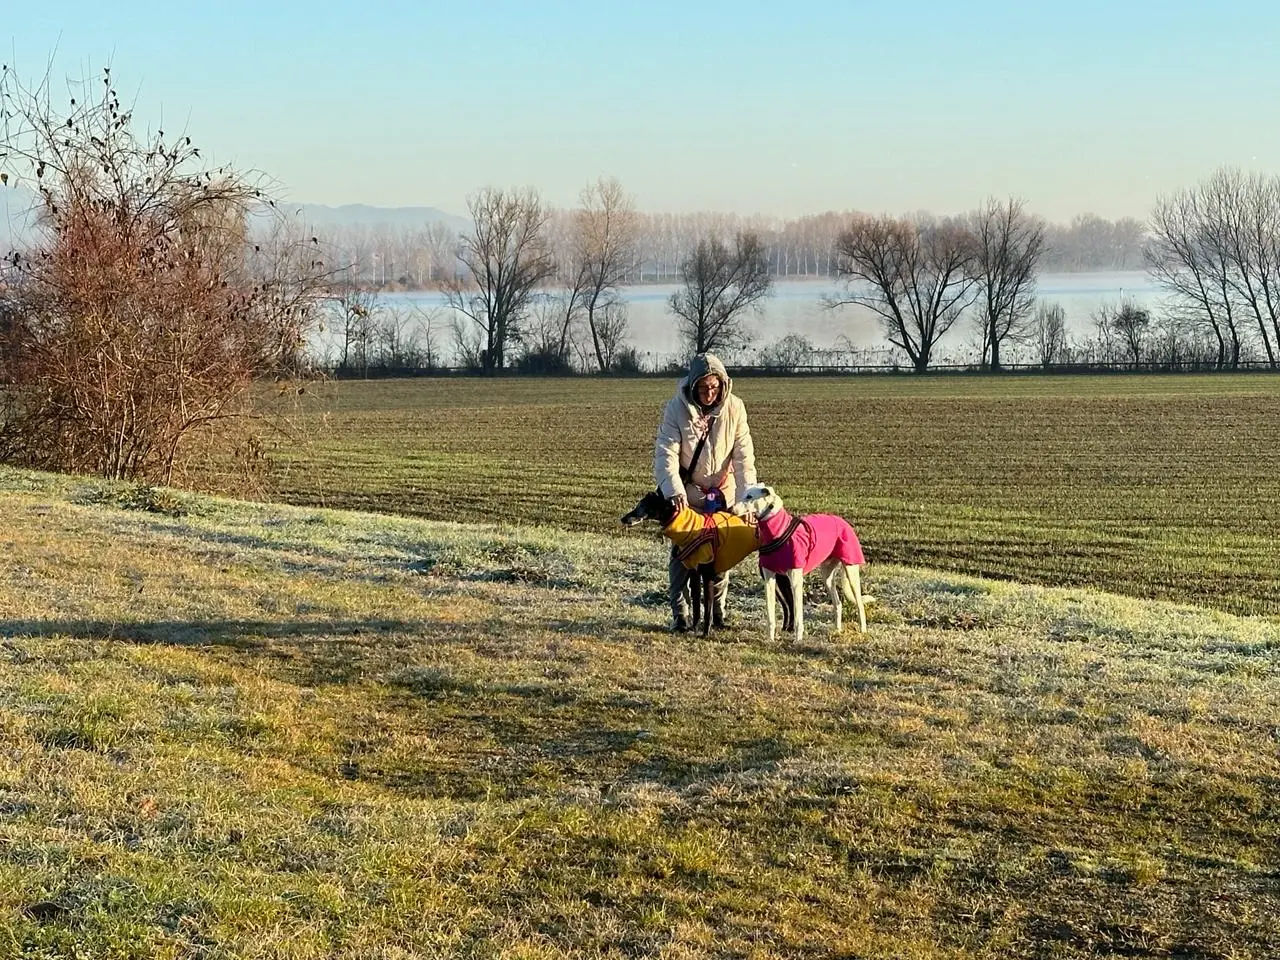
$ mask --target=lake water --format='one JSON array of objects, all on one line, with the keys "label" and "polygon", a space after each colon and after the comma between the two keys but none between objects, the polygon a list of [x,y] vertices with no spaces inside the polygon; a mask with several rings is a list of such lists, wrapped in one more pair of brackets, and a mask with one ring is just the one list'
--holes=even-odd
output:
[{"label": "lake water", "polygon": [[[820,349],[851,349],[869,350],[887,346],[878,319],[867,309],[849,306],[829,310],[824,304],[824,296],[838,292],[838,286],[829,280],[779,281],[772,294],[748,320],[756,349],[791,333],[804,336]],[[1093,334],[1092,315],[1103,303],[1118,303],[1123,297],[1142,306],[1155,307],[1161,292],[1144,272],[1103,272],[1099,273],[1050,274],[1040,276],[1036,291],[1041,299],[1060,304],[1066,313],[1069,337],[1078,340]],[[624,288],[623,295],[628,307],[630,342],[655,365],[679,354],[680,346],[667,301],[677,286],[663,284]],[[960,320],[939,346],[938,361],[967,362],[972,356],[975,337],[971,320],[966,317]],[[443,295],[436,292],[387,293],[381,300],[389,307],[414,305],[437,310],[437,316],[448,314]],[[446,332],[437,337],[437,347],[449,351],[449,336]]]}]

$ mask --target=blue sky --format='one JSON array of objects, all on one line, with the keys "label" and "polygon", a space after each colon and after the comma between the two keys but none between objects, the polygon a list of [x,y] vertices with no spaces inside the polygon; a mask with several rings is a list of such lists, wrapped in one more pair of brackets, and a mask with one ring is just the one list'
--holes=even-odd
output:
[{"label": "blue sky", "polygon": [[464,213],[466,196],[482,186],[535,186],[555,205],[569,205],[586,182],[600,175],[617,176],[645,210],[757,212],[789,216],[832,209],[960,211],[991,195],[1018,195],[1051,220],[1090,210],[1107,217],[1145,216],[1155,195],[1193,183],[1224,164],[1280,174],[1280,3],[1184,0],[885,2],[554,2],[232,2],[191,4],[98,1],[15,5],[0,23],[1,57],[28,77],[42,72],[52,59],[56,76],[81,75],[109,62],[145,121],[184,128],[213,160],[265,171],[293,202],[429,205]]}]

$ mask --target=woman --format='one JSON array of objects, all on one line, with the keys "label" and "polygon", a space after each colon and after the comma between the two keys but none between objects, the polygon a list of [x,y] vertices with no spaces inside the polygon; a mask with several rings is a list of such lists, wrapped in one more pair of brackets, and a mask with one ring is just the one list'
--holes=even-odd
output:
[{"label": "woman", "polygon": [[[736,503],[738,492],[757,482],[753,446],[744,405],[732,392],[732,383],[723,364],[713,354],[699,354],[691,361],[687,377],[681,381],[674,397],[667,403],[655,446],[654,479],[662,494],[705,513],[726,509]],[[675,631],[683,632],[689,628],[689,572],[675,559],[674,550],[669,565],[669,594]],[[713,620],[714,626],[723,627],[728,581],[726,573],[716,581]]]}]

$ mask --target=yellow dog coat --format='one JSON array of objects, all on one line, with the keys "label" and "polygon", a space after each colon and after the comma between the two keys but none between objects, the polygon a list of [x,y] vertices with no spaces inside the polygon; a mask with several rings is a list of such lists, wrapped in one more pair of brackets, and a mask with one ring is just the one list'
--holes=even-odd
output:
[{"label": "yellow dog coat", "polygon": [[755,525],[740,517],[724,512],[705,515],[685,506],[661,532],[676,545],[678,559],[684,567],[691,569],[714,561],[714,571],[719,574],[727,572],[756,550],[759,544]]}]

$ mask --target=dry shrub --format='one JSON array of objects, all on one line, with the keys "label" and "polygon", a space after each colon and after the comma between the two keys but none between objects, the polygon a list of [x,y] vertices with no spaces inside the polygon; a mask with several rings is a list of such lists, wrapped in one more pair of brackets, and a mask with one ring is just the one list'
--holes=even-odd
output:
[{"label": "dry shrub", "polygon": [[67,109],[54,109],[45,83],[31,90],[9,70],[0,74],[0,168],[27,179],[38,193],[39,225],[27,248],[9,253],[0,282],[0,374],[5,384],[0,412],[0,457],[9,462],[45,469],[171,484],[212,452],[251,451],[273,419],[252,387],[256,379],[300,377],[305,333],[313,322],[325,272],[313,246],[290,237],[256,179],[229,169],[201,170],[189,137],[136,136],[107,73],[94,97],[88,80],[72,86]]}]

